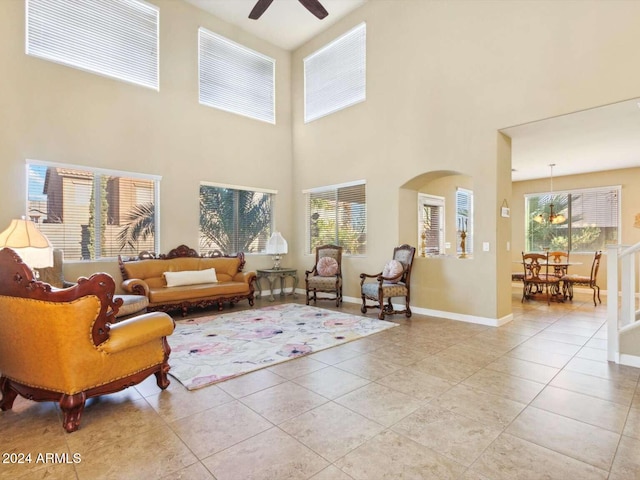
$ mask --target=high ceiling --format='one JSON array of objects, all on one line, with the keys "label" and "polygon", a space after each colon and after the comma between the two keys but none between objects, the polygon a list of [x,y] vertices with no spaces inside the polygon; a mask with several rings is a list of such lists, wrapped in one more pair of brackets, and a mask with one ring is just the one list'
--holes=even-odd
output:
[{"label": "high ceiling", "polygon": [[[554,176],[558,176],[640,166],[640,98],[548,119],[506,128],[501,131],[512,138],[513,151],[512,166],[512,180],[517,181],[548,177],[550,173],[549,164],[554,163]],[[353,10],[363,5],[368,0],[319,0],[330,14],[320,21],[296,0],[275,0],[258,20],[252,20],[247,17],[258,0],[184,0],[275,45],[287,50],[294,50]]]},{"label": "high ceiling", "polygon": [[554,176],[571,175],[575,174],[640,166],[640,98],[626,101],[500,130],[512,138],[512,179],[516,181],[547,177],[551,174],[549,164],[555,164],[553,171]]},{"label": "high ceiling", "polygon": [[322,4],[330,14],[321,21],[312,14],[300,3],[296,0],[274,0],[263,15],[257,20],[247,18],[257,0],[184,0],[194,5],[269,42],[286,50],[294,50],[336,22],[354,9],[364,4],[368,0],[320,0]]}]

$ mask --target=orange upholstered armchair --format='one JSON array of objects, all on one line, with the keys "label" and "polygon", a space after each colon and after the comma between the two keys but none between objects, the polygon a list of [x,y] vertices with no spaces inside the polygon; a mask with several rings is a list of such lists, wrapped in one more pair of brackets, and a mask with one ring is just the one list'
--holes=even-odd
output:
[{"label": "orange upholstered armchair", "polygon": [[78,430],[86,399],[92,397],[119,391],[140,382],[151,374],[155,374],[158,386],[164,390],[169,384],[167,376],[169,368],[168,360],[170,349],[166,339],[174,330],[174,320],[165,313],[148,313],[115,323],[115,315],[122,301],[113,301],[115,283],[107,273],[97,273],[88,278],[80,278],[75,286],[64,289],[56,289],[47,284],[35,280],[31,271],[12,249],[0,249],[0,374],[1,410],[10,410],[18,394],[34,401],[58,401],[63,414],[63,427],[69,432]]}]

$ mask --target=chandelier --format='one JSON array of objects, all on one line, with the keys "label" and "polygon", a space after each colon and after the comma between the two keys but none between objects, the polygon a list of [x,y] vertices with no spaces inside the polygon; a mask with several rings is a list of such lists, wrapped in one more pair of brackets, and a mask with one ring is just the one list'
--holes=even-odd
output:
[{"label": "chandelier", "polygon": [[541,224],[547,222],[554,224],[558,224],[562,223],[566,221],[566,217],[560,213],[554,212],[553,195],[553,168],[556,164],[549,164],[550,170],[550,192],[551,202],[549,206],[549,213],[546,219],[543,213],[541,213],[533,217],[534,221]]}]

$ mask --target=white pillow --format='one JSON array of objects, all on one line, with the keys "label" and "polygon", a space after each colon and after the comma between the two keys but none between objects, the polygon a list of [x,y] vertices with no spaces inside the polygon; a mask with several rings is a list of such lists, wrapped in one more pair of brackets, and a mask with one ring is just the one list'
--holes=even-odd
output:
[{"label": "white pillow", "polygon": [[214,268],[194,271],[163,272],[168,287],[200,284],[209,283],[216,283],[218,282],[215,270]]},{"label": "white pillow", "polygon": [[[382,276],[387,277],[395,277],[401,273],[404,269],[402,263],[396,260],[391,260],[385,265]],[[400,280],[399,278],[394,280],[387,280],[391,283],[396,283]]]}]

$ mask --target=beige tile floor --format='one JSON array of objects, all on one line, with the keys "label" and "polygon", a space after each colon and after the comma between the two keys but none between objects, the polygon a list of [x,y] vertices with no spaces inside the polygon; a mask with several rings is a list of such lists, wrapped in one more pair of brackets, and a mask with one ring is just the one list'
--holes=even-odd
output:
[{"label": "beige tile floor", "polygon": [[[32,464],[0,463],[0,478],[57,479],[164,479],[271,480],[304,479],[322,480],[429,479],[499,480],[528,479],[640,479],[640,370],[606,363],[605,304],[594,308],[589,295],[578,294],[572,303],[547,305],[536,301],[520,304],[520,290],[514,287],[513,302],[514,321],[498,329],[418,315],[389,317],[400,326],[378,334],[189,393],[175,379],[167,390],[160,393],[153,378],[127,391],[89,401],[79,431],[68,435],[62,429],[58,407],[52,403],[38,404],[18,398],[12,411],[0,413],[0,453],[32,453]],[[36,462],[38,453],[79,454],[80,463]],[[360,314],[358,305],[346,304],[340,310]],[[268,304],[266,299],[256,301],[256,307]],[[329,301],[317,305],[335,309]]]}]

